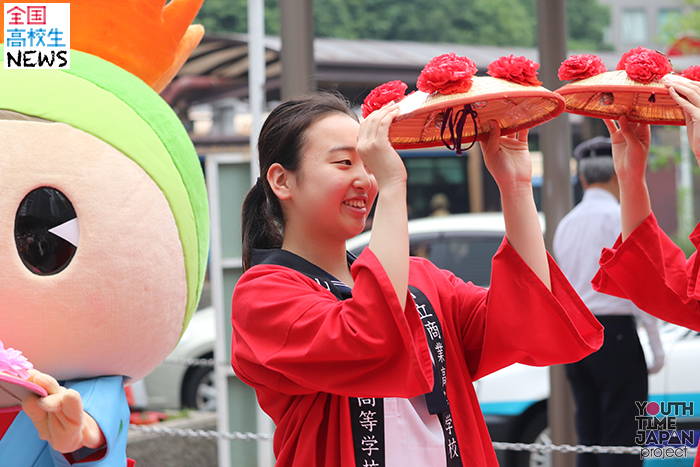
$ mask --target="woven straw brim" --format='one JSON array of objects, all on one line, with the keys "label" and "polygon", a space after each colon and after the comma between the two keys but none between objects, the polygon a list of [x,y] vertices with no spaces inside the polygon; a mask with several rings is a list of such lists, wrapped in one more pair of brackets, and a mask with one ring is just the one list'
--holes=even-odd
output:
[{"label": "woven straw brim", "polygon": [[555,91],[563,96],[566,102],[566,112],[597,118],[618,119],[625,114],[630,122],[668,125],[685,125],[685,118],[681,107],[672,99],[666,86],[655,81],[648,84],[644,84],[631,80],[623,70],[602,73],[598,75],[570,83]]},{"label": "woven straw brim", "polygon": [[[564,111],[565,103],[561,96],[540,86],[525,86],[505,80],[491,77],[474,77],[472,87],[468,92],[448,95],[417,92],[406,97],[400,104],[400,112],[391,127],[390,138],[393,146],[397,149],[405,149],[442,146],[441,132],[442,121],[446,110],[453,107],[455,113],[470,103],[476,114],[476,128],[471,117],[467,117],[462,133],[462,146],[469,146],[477,135],[476,141],[486,140],[490,131],[489,121],[494,120],[500,126],[502,136],[536,126],[554,118]],[[449,138],[449,131],[445,131],[445,137]]]}]

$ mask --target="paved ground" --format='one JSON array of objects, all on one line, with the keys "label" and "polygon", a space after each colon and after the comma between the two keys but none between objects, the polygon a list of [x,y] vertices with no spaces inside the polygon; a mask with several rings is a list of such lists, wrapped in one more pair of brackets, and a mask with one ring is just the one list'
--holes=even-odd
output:
[{"label": "paved ground", "polygon": [[[217,467],[217,442],[213,439],[183,437],[164,434],[142,433],[130,430],[128,434],[127,456],[136,461],[136,467]],[[178,419],[165,421],[157,425],[175,429],[216,430],[216,413],[190,411],[187,419]]]}]

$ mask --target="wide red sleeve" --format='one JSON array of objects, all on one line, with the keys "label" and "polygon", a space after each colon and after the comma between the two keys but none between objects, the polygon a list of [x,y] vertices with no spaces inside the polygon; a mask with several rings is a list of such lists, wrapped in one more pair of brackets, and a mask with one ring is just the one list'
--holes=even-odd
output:
[{"label": "wide red sleeve", "polygon": [[491,282],[488,292],[476,302],[469,290],[471,285],[453,278],[460,301],[460,321],[462,345],[468,368],[474,380],[515,363],[539,366],[568,363],[577,361],[600,348],[603,341],[603,328],[580,299],[552,258],[548,254],[551,282],[551,292],[509,244],[505,238],[503,243],[493,259]]},{"label": "wide red sleeve", "polygon": [[[663,320],[700,331],[700,286],[697,279],[699,266],[696,252],[687,261],[683,251],[660,229],[653,213],[637,227],[623,243],[620,236],[612,248],[603,249],[599,263],[601,267],[592,281],[594,289],[599,292],[631,300],[640,309]],[[689,238],[697,248],[700,243],[700,226],[697,226]]]},{"label": "wide red sleeve", "polygon": [[341,301],[312,279],[288,268],[274,265],[259,265],[248,270],[237,283],[232,299],[232,361],[235,372],[243,381],[254,387],[261,385],[289,394],[324,392],[353,397],[413,397],[431,390],[432,382],[431,361],[423,328],[409,294],[404,314],[389,279],[374,254],[367,247],[350,269],[354,279],[353,298]]}]

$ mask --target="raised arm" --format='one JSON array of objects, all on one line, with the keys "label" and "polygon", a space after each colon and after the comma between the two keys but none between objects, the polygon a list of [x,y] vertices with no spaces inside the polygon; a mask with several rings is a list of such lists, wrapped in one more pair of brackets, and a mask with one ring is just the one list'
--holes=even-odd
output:
[{"label": "raised arm", "polygon": [[389,128],[399,109],[397,104],[392,104],[370,114],[361,124],[358,139],[357,151],[370,172],[376,177],[379,191],[369,245],[370,250],[374,253],[389,277],[396,293],[401,307],[405,308],[408,287],[409,243],[407,222],[406,189],[407,173],[398,153],[394,150],[389,141]]},{"label": "raised arm", "polygon": [[611,137],[613,160],[620,187],[621,223],[622,238],[623,242],[651,213],[651,205],[645,176],[650,140],[650,129],[648,124],[630,123],[623,115],[618,121],[604,120]]},{"label": "raised arm", "polygon": [[494,178],[499,187],[504,218],[506,226],[506,236],[510,244],[547,287],[551,291],[551,284],[548,260],[538,214],[533,196],[531,179],[532,175],[531,160],[527,142],[528,130],[522,131],[510,136],[501,137],[499,125],[491,121],[491,131],[488,141],[482,144],[485,165]]}]

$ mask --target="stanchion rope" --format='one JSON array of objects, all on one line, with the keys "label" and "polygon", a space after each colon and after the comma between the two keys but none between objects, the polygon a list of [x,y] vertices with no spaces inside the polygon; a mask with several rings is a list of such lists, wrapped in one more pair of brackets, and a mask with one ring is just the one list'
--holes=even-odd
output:
[{"label": "stanchion rope", "polygon": [[[600,446],[570,445],[566,444],[558,445],[550,444],[493,442],[494,450],[505,450],[539,452],[550,452],[554,451],[568,453],[595,453],[618,454],[640,454],[642,447],[612,446]],[[273,439],[273,434],[244,432],[220,432],[212,430],[177,429],[160,426],[137,425],[131,424],[129,430],[144,433],[151,433],[174,436],[210,439],[222,439],[252,441],[269,441]],[[693,447],[686,450],[689,455],[697,453],[697,448]]]}]

